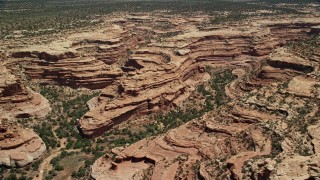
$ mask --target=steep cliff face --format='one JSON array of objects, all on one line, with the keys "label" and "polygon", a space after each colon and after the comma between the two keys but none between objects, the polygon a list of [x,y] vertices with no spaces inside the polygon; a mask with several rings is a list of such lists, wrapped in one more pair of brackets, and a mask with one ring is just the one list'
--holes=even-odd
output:
[{"label": "steep cliff face", "polygon": [[103,88],[111,84],[121,76],[122,76],[122,72],[118,69],[113,69],[109,67],[103,62],[91,57],[77,57],[79,58],[66,59],[56,62],[48,62],[44,60],[41,63],[40,60],[33,61],[31,62],[36,62],[39,66],[30,65],[25,67],[28,76],[33,79],[41,79],[41,83],[48,84],[56,84],[65,85],[76,88],[80,87],[84,87],[92,89],[96,89]]},{"label": "steep cliff face", "polygon": [[[157,111],[170,105],[177,106],[187,98],[189,93],[192,91],[197,84],[206,79],[204,74],[200,75],[203,79],[199,81],[196,81],[189,78],[190,76],[204,72],[204,67],[195,64],[195,61],[187,60],[186,58],[180,59],[171,52],[162,51],[158,48],[137,50],[130,58],[123,68],[125,70],[130,69],[128,73],[128,78],[121,80],[121,84],[116,87],[110,87],[103,90],[102,94],[98,99],[98,105],[88,112],[79,122],[79,126],[84,134],[90,136],[95,136],[104,132],[108,129],[128,119],[138,113],[143,114]],[[178,66],[169,62],[170,61],[181,64]],[[108,99],[112,100],[108,103],[106,103]]]}]

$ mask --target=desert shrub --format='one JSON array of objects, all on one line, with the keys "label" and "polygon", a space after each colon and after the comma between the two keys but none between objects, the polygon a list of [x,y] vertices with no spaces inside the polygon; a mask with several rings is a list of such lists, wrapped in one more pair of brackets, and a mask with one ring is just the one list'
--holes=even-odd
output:
[{"label": "desert shrub", "polygon": [[44,142],[48,148],[56,148],[59,143],[56,139],[53,133],[52,129],[52,125],[48,124],[45,122],[43,122],[43,123],[39,125],[35,125],[33,128],[35,132],[39,135]]}]

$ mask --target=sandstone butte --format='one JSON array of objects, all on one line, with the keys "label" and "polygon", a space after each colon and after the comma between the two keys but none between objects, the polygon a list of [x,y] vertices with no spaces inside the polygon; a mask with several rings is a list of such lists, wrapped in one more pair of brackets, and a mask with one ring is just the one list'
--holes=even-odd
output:
[{"label": "sandstone butte", "polygon": [[[93,32],[71,34],[46,46],[30,46],[8,51],[9,68],[17,63],[22,64],[26,73],[33,81],[45,84],[67,85],[76,88],[83,87],[91,89],[102,89],[100,96],[90,101],[90,110],[77,122],[82,135],[89,137],[96,137],[107,131],[116,125],[127,121],[136,116],[164,110],[171,106],[180,106],[202,81],[208,80],[208,75],[205,70],[206,66],[232,69],[237,78],[225,88],[227,96],[233,100],[214,111],[206,114],[200,118],[187,123],[164,134],[142,140],[123,148],[112,150],[116,156],[115,160],[106,155],[97,160],[91,167],[91,178],[96,179],[142,179],[146,174],[153,179],[193,178],[193,167],[199,167],[199,175],[205,179],[216,177],[246,178],[253,177],[271,177],[275,179],[292,178],[311,178],[319,174],[319,134],[316,130],[320,124],[307,127],[315,153],[311,156],[293,156],[296,141],[300,136],[298,132],[286,132],[287,123],[281,119],[289,119],[295,115],[296,109],[304,107],[309,103],[319,102],[319,61],[320,53],[307,57],[300,56],[282,47],[286,41],[308,37],[312,33],[319,33],[320,18],[276,18],[272,20],[255,19],[240,26],[217,27],[205,26],[198,29],[197,25],[205,20],[206,16],[194,18],[180,17],[173,18],[165,15],[143,16],[125,15],[121,16],[108,16],[108,23]],[[251,163],[244,163],[256,156],[270,155],[274,150],[272,144],[273,134],[268,132],[261,124],[273,122],[276,133],[289,133],[288,137],[281,144],[283,151],[280,156],[284,157],[281,163],[276,164],[272,158],[262,158]],[[151,22],[171,22],[175,25],[170,31],[154,30],[148,26]],[[288,87],[283,90],[277,90],[278,86],[288,81]],[[269,102],[267,96],[275,96],[275,102]],[[319,105],[312,104],[313,112],[317,112]],[[160,42],[152,40],[155,37],[165,37]],[[218,170],[224,163],[228,171]],[[178,33],[171,37],[166,37],[166,33]],[[295,95],[283,99],[284,94]],[[253,92],[262,96],[249,96]],[[299,102],[291,106],[287,104],[291,102]],[[267,59],[266,63],[261,63],[261,59]],[[308,117],[318,116],[310,113]],[[279,106],[280,99],[285,101]],[[229,159],[222,160],[225,156]]]}]

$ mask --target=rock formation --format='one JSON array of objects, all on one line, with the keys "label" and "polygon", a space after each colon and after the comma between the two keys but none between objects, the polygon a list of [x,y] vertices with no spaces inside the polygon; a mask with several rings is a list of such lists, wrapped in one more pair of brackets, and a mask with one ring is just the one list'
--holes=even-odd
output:
[{"label": "rock formation", "polygon": [[0,125],[0,165],[11,167],[22,167],[30,163],[42,155],[46,149],[45,145],[39,136],[30,129],[25,129],[17,125],[7,125],[3,119]]},{"label": "rock formation", "polygon": [[109,156],[102,157],[95,162],[91,169],[91,176],[95,179],[103,179],[128,177],[125,179],[134,179],[141,176],[141,172],[145,172],[143,177],[154,179],[165,179],[184,178],[191,179],[197,176],[207,179],[248,179],[252,178],[261,179],[294,179],[301,178],[305,179],[317,177],[319,173],[318,152],[319,139],[315,130],[317,125],[310,126],[306,123],[315,119],[319,119],[319,106],[318,95],[320,82],[318,73],[320,59],[311,61],[305,57],[297,55],[284,48],[279,48],[269,55],[265,63],[257,62],[251,62],[251,66],[238,66],[233,70],[234,74],[238,74],[238,78],[225,87],[226,93],[232,100],[222,107],[201,117],[159,136],[144,139],[124,148],[113,152],[116,156],[114,161]]},{"label": "rock formation", "polygon": [[8,60],[18,60],[19,65],[25,62],[25,73],[31,80],[40,80],[40,83],[45,84],[52,84],[65,85],[75,88],[82,87],[92,89],[101,89],[110,85],[111,85],[123,75],[122,69],[113,64],[122,62],[120,61],[128,55],[127,50],[136,45],[138,35],[132,36],[129,31],[126,31],[116,25],[108,26],[91,33],[84,33],[72,34],[64,39],[58,40],[45,47],[41,45],[24,48],[12,53]]},{"label": "rock formation", "polygon": [[11,74],[7,68],[0,63],[0,118],[9,118],[7,119],[16,118],[41,117],[45,117],[51,109],[48,100],[39,94],[34,92],[30,89],[24,86],[19,78]]},{"label": "rock formation", "polygon": [[[315,18],[283,19],[281,21],[257,20],[253,23],[247,23],[240,28],[236,26],[224,27],[215,27],[207,26],[199,28],[197,24],[206,21],[206,16],[195,18],[180,17],[176,19],[165,15],[146,16],[122,15],[108,17],[106,24],[94,31],[71,34],[62,39],[54,41],[46,46],[37,45],[11,50],[9,58],[11,65],[22,64],[26,74],[31,80],[46,84],[57,84],[70,86],[74,88],[83,87],[93,89],[102,89],[102,95],[95,99],[95,105],[79,122],[79,128],[85,136],[98,136],[115,125],[127,120],[136,115],[150,113],[171,106],[179,106],[202,80],[206,81],[204,72],[205,66],[220,67],[232,67],[247,66],[266,57],[274,49],[287,41],[307,37],[320,23]],[[277,72],[269,73],[277,69],[267,67],[261,72],[261,76],[276,76]],[[155,21],[159,24],[164,23],[171,28],[156,28],[151,21]],[[312,71],[307,63],[294,69],[308,68]],[[283,66],[291,65],[282,61]],[[268,63],[280,63],[275,60]]]},{"label": "rock formation", "polygon": [[[273,49],[287,40],[306,37],[310,27],[320,23],[311,19],[305,19],[301,20],[289,20],[286,22],[279,22],[261,21],[257,28],[247,27],[243,27],[243,32],[232,27],[215,30],[200,31],[196,30],[178,35],[171,38],[164,39],[162,43],[150,43],[147,48],[142,47],[135,50],[122,68],[127,77],[121,77],[117,86],[111,86],[104,88],[101,96],[97,99],[98,105],[90,110],[79,122],[79,126],[85,136],[96,136],[104,132],[114,126],[130,118],[136,114],[141,113],[153,112],[159,109],[162,109],[169,105],[177,106],[186,99],[199,82],[192,79],[194,78],[203,79],[199,78],[204,71],[206,65],[217,67],[226,67],[247,66],[248,63],[256,61],[266,57]],[[304,65],[296,68],[301,68],[310,67]],[[177,51],[173,50],[178,47]]]},{"label": "rock formation", "polygon": [[1,62],[0,67],[0,139],[0,165],[11,167],[22,167],[37,159],[43,154],[46,149],[46,146],[39,136],[31,129],[26,129],[18,125],[12,123],[18,118],[40,117],[45,117],[51,110],[48,100],[39,94],[24,86],[19,78],[11,74],[9,70],[2,64],[5,62]]},{"label": "rock formation", "polygon": [[[230,101],[206,113],[200,117],[160,135],[141,140],[121,149],[113,149],[114,159],[107,155],[98,159],[91,168],[91,178],[96,179],[141,179],[145,178],[158,179],[191,179],[198,177],[205,179],[235,179],[255,177],[265,178],[282,176],[289,177],[312,177],[317,173],[304,172],[312,166],[318,167],[311,159],[317,157],[318,136],[313,127],[309,127],[309,121],[316,121],[319,116],[319,52],[313,54],[312,59],[282,46],[288,41],[308,38],[310,34],[316,34],[320,21],[316,18],[287,18],[279,20],[259,20],[244,24],[240,27],[236,25],[225,26],[207,25],[203,28],[201,23],[208,23],[205,15],[194,18],[190,17],[174,17],[156,14],[143,16],[134,15],[110,16],[105,26],[94,31],[67,35],[64,39],[55,41],[47,46],[34,46],[11,50],[9,54],[10,66],[21,64],[26,74],[34,81],[46,84],[68,85],[74,88],[83,87],[91,89],[101,89],[101,95],[89,101],[88,105],[90,109],[78,122],[78,127],[83,136],[96,137],[111,129],[116,125],[142,115],[166,110],[171,107],[182,107],[186,101],[200,84],[210,83],[211,77],[207,67],[218,69],[230,69],[237,78],[223,88]],[[309,163],[301,174],[292,175],[287,168],[294,162],[301,163]],[[4,83],[3,87],[10,85],[11,92],[28,92],[21,86]],[[168,23],[170,28],[157,29],[153,23]],[[288,154],[305,154],[306,158],[297,157],[290,158]],[[20,84],[16,78],[11,84]],[[209,97],[218,93],[211,91]],[[9,96],[4,89],[3,96]],[[283,160],[283,164],[274,161]],[[25,114],[15,116],[24,117]]]}]

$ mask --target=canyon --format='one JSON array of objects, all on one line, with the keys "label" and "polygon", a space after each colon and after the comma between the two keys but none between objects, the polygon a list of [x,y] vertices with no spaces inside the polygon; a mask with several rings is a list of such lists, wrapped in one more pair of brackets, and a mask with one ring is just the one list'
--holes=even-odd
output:
[{"label": "canyon", "polygon": [[[52,115],[51,101],[35,91],[34,84],[42,86],[59,86],[92,91],[99,91],[99,95],[87,101],[88,111],[76,120],[76,127],[82,137],[96,141],[115,129],[133,128],[155,124],[159,132],[135,142],[116,147],[95,160],[90,167],[90,178],[95,179],[264,179],[311,179],[320,176],[319,151],[319,134],[317,130],[320,125],[319,117],[320,87],[320,69],[319,30],[320,23],[318,15],[302,15],[298,18],[285,15],[276,15],[268,18],[262,17],[252,17],[250,21],[234,22],[227,25],[209,23],[209,15],[201,14],[195,16],[169,15],[159,12],[155,13],[135,14],[116,13],[106,16],[100,17],[103,23],[90,30],[71,31],[47,44],[32,43],[14,48],[7,49],[1,54],[0,77],[0,150],[0,165],[23,167],[40,157],[46,151],[46,146],[39,136],[29,128],[18,125],[16,119],[35,118],[48,118],[48,114]],[[196,117],[186,121],[177,114],[177,120],[185,122],[169,128],[165,123],[154,120],[154,115],[169,113],[176,109],[190,113]],[[314,43],[315,45],[301,49],[296,42]]]},{"label": "canyon", "polygon": [[[149,176],[153,179],[166,179],[183,178],[192,179],[195,175],[193,169],[198,165],[200,177],[205,179],[218,178],[237,178],[246,179],[252,177],[260,178],[267,177],[274,179],[289,178],[311,178],[319,175],[319,170],[312,173],[308,171],[309,161],[314,160],[311,166],[320,166],[314,159],[319,155],[317,151],[319,142],[314,134],[311,139],[312,144],[305,144],[312,147],[308,150],[316,149],[308,156],[295,156],[289,155],[300,148],[300,144],[295,144],[296,141],[307,141],[305,136],[298,131],[289,132],[289,126],[296,126],[289,122],[294,121],[295,109],[310,107],[311,112],[302,117],[301,121],[309,121],[313,118],[318,119],[319,105],[319,79],[316,71],[312,71],[312,76],[295,69],[300,66],[306,66],[312,69],[319,69],[319,60],[311,66],[308,60],[294,61],[297,57],[293,54],[288,54],[287,50],[281,48],[269,55],[266,65],[261,65],[252,77],[245,75],[246,67],[237,67],[232,71],[237,74],[241,71],[243,75],[226,87],[227,96],[233,100],[219,109],[210,112],[199,118],[159,136],[142,140],[123,149],[113,151],[116,155],[115,160],[107,155],[98,159],[92,167],[92,178],[97,179],[142,179],[141,177]],[[277,150],[274,144],[278,143],[275,134],[278,133],[287,136],[280,146],[283,150],[279,156],[285,157],[279,165],[271,158]],[[319,127],[318,123],[305,130],[310,134],[316,133],[313,128]],[[299,162],[305,166],[304,171],[298,167],[290,167]],[[254,157],[258,158],[253,163],[243,164]],[[289,80],[288,88],[284,88],[280,85]],[[283,69],[283,64],[292,64]],[[267,100],[271,97],[275,98],[273,101]],[[293,105],[289,102],[300,102]],[[301,82],[303,86],[296,81]],[[260,92],[257,92],[258,87]]]}]

